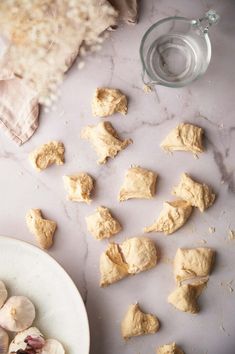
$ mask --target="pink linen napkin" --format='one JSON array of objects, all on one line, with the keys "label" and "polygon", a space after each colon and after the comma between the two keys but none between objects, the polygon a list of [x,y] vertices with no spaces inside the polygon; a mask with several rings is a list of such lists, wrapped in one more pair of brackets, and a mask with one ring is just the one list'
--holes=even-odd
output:
[{"label": "pink linen napkin", "polygon": [[0,78],[0,125],[8,136],[19,145],[21,145],[31,138],[38,126],[39,122],[38,118],[39,116],[39,106],[37,98],[35,93],[25,84],[23,80],[18,78],[11,75],[12,76],[5,77]]}]

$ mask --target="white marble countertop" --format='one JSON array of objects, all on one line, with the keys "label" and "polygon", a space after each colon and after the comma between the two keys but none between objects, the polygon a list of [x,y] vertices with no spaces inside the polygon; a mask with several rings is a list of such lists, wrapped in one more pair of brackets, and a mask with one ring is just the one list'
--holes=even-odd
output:
[{"label": "white marble countertop", "polygon": [[[79,72],[75,67],[70,71],[62,88],[61,98],[54,112],[42,114],[40,128],[30,141],[21,148],[10,142],[1,130],[0,159],[0,234],[35,243],[25,224],[25,214],[29,208],[41,208],[46,216],[57,221],[58,227],[53,248],[49,252],[66,270],[78,286],[87,307],[91,332],[91,354],[153,354],[157,346],[173,341],[182,346],[186,354],[234,354],[234,332],[235,328],[234,307],[235,292],[230,292],[226,284],[234,279],[235,241],[228,241],[228,228],[235,229],[234,212],[235,204],[234,155],[235,150],[234,91],[235,82],[234,67],[235,3],[231,0],[192,0],[163,1],[147,0],[143,2],[140,23],[134,27],[123,26],[107,40],[101,52],[89,58],[84,69]],[[195,211],[186,226],[168,238],[156,233],[150,235],[159,248],[161,255],[158,265],[152,270],[124,280],[104,289],[99,289],[99,256],[107,245],[107,241],[97,242],[87,232],[84,217],[89,214],[99,205],[109,206],[123,225],[123,231],[112,239],[119,242],[128,237],[142,234],[142,228],[151,223],[161,210],[162,202],[170,198],[171,187],[178,183],[181,172],[188,172],[198,179],[211,185],[217,194],[216,204],[204,213]],[[220,13],[221,21],[211,32],[213,52],[211,64],[204,77],[187,88],[177,89],[157,87],[155,92],[146,95],[142,90],[141,69],[138,52],[141,37],[147,28],[160,18],[177,14],[192,17],[197,17],[212,7]],[[195,247],[201,245],[204,239],[207,246],[213,247],[217,254],[215,267],[206,290],[200,298],[201,312],[196,316],[178,312],[166,302],[167,295],[174,287],[171,264],[166,259],[172,260],[178,247]],[[133,139],[134,143],[103,167],[96,164],[96,155],[87,142],[80,139],[80,130],[85,125],[98,123],[99,119],[91,116],[91,98],[96,86],[111,86],[122,90],[129,96],[129,111],[126,117],[115,115],[110,120],[121,136]],[[167,156],[158,145],[169,131],[182,121],[192,122],[204,128],[206,151],[197,160],[189,153],[177,153]],[[126,170],[133,163],[156,171],[159,175],[156,197],[151,200],[132,200],[119,204],[117,195]],[[154,313],[159,317],[162,327],[157,334],[132,339],[126,344],[120,336],[120,323],[129,305],[138,300],[144,310]],[[95,198],[90,206],[66,201],[62,178],[63,174],[72,174],[80,171],[88,171],[96,180]],[[64,142],[66,149],[66,163],[60,167],[54,166],[39,174],[33,170],[28,160],[28,153],[39,145],[53,139],[58,139]],[[208,229],[215,226],[215,233],[210,234]]]}]

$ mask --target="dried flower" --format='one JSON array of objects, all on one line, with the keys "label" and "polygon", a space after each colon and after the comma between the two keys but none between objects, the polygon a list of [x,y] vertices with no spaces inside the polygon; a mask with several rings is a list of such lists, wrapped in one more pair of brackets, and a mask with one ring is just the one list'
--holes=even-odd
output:
[{"label": "dried flower", "polygon": [[116,21],[117,13],[109,3],[105,0],[98,1],[92,0],[2,0],[0,3],[0,32],[9,42],[7,50],[0,62],[0,67],[6,67],[17,76],[23,78],[39,94],[39,102],[47,106],[50,106],[58,86],[63,80],[64,73],[67,71],[75,59],[81,46],[85,46],[83,53],[88,51],[90,47],[98,49],[103,41],[101,34],[108,27],[114,25]]}]

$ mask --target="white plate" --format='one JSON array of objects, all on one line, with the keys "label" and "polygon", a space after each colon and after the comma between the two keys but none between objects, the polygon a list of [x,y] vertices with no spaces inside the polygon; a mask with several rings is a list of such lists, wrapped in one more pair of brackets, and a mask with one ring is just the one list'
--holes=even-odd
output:
[{"label": "white plate", "polygon": [[87,316],[83,301],[77,289],[71,279],[59,264],[47,254],[34,246],[18,240],[0,236],[0,279],[3,280],[7,287],[10,295],[24,295],[29,297],[35,305],[37,312],[36,319],[34,324],[39,328],[46,337],[55,338],[62,342],[67,353],[72,354],[89,354],[89,328]]}]

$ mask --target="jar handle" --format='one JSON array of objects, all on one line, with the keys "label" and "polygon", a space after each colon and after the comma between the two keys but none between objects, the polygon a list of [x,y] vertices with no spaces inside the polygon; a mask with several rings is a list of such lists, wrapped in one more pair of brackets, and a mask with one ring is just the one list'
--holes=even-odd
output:
[{"label": "jar handle", "polygon": [[152,90],[154,87],[154,86],[159,84],[159,82],[151,80],[150,80],[145,68],[143,66],[142,73],[142,80],[144,84],[144,85],[149,86]]},{"label": "jar handle", "polygon": [[221,17],[212,9],[207,12],[206,12],[204,16],[198,19],[192,21],[192,24],[200,29],[204,34],[208,33],[209,29],[212,25],[217,23]]}]

